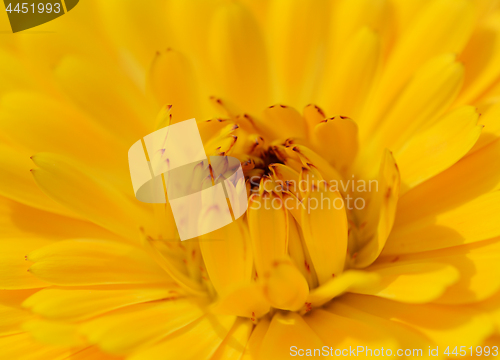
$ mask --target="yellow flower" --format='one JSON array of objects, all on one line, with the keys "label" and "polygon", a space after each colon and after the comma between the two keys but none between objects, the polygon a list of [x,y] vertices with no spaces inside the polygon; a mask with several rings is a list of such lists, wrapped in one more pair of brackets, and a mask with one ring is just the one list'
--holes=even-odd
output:
[{"label": "yellow flower", "polygon": [[[500,323],[500,93],[500,7],[491,0],[313,0],[180,0],[158,1],[86,0],[66,15],[30,31],[0,36],[0,208],[0,315],[0,359],[279,359],[302,354],[342,354],[356,347],[390,356],[428,357],[431,348],[441,357],[498,352]],[[169,205],[141,203],[134,198],[127,161],[127,149],[136,141],[160,127],[195,117],[208,155],[237,156],[244,168],[249,196],[248,214],[226,227],[196,239],[180,242]]]}]

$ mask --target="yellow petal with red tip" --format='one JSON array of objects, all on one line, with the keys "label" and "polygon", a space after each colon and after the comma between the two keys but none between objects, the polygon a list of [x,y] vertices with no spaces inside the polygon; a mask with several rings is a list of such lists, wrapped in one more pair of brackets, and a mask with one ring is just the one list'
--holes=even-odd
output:
[{"label": "yellow petal with red tip", "polygon": [[338,116],[324,121],[315,126],[313,136],[314,143],[318,149],[318,153],[332,164],[340,172],[345,173],[348,168],[356,156],[358,151],[358,128],[356,124],[352,119],[341,116]]},{"label": "yellow petal with red tip", "polygon": [[35,208],[68,216],[78,217],[78,216],[46,195],[36,184],[31,175],[29,170],[33,168],[33,162],[29,159],[30,155],[26,152],[22,153],[5,144],[0,144],[0,167],[2,170],[2,175],[0,178],[0,191],[1,195],[24,204]]},{"label": "yellow petal with red tip", "polygon": [[303,116],[308,126],[309,132],[307,133],[311,136],[316,125],[318,125],[321,121],[325,120],[326,116],[323,110],[318,106],[313,104],[309,104],[304,108],[303,112]]},{"label": "yellow petal with red tip", "polygon": [[263,115],[264,124],[270,124],[267,126],[272,126],[273,136],[280,139],[295,138],[305,138],[307,135],[306,123],[298,111],[291,107],[283,105],[274,105],[264,110]]},{"label": "yellow petal with red tip", "polygon": [[496,102],[483,111],[479,119],[479,124],[484,126],[484,127],[478,140],[470,151],[471,153],[477,151],[490,144],[500,136],[500,102]]},{"label": "yellow petal with red tip", "polygon": [[33,263],[26,261],[26,255],[32,251],[53,243],[52,241],[41,239],[36,239],[13,238],[9,239],[2,239],[0,243],[4,249],[9,249],[0,253],[0,289],[21,289],[42,288],[48,286],[49,283],[30,274],[28,270]]},{"label": "yellow petal with red tip", "polygon": [[297,154],[300,160],[304,166],[309,166],[310,163],[315,166],[324,178],[325,180],[330,181],[340,181],[342,178],[338,171],[329,164],[328,161],[323,158],[315,152],[305,146],[299,145],[292,145],[292,151]]}]

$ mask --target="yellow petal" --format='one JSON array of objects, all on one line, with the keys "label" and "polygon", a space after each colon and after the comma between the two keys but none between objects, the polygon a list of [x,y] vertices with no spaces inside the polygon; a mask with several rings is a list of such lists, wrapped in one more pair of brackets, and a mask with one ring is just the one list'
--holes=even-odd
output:
[{"label": "yellow petal", "polygon": [[49,359],[60,360],[67,359],[71,352],[68,348],[64,347],[48,346],[37,341],[28,333],[24,333],[4,337],[0,337],[0,358],[9,359],[35,360],[44,359]]},{"label": "yellow petal", "polygon": [[354,295],[349,294],[342,298],[342,302],[362,311],[385,319],[389,319],[403,324],[425,335],[439,346],[465,346],[467,347],[479,345],[485,338],[491,334],[494,329],[491,319],[485,314],[465,306],[457,306],[453,307],[447,306],[430,304],[410,305],[371,296]]},{"label": "yellow petal", "polygon": [[[86,335],[90,342],[98,344],[101,349],[112,354],[123,355],[143,349],[148,349],[148,345],[154,344],[171,334],[189,329],[189,325],[203,317],[204,311],[202,306],[191,300],[178,300],[170,301],[165,301],[140,304],[121,309],[90,321],[81,324],[79,330]],[[141,324],[141,331],[137,331],[137,324]]]},{"label": "yellow petal", "polygon": [[[396,341],[399,349],[428,349],[428,345],[434,345],[425,335],[414,329],[398,322],[369,313],[350,300],[360,295],[348,295],[337,299],[337,300],[325,306],[325,310],[336,315],[362,322],[365,326],[369,326],[378,329],[375,331],[383,336],[385,334]],[[368,299],[374,297],[364,297],[360,300],[368,301]],[[417,358],[419,353],[414,353],[414,356],[409,358]]]},{"label": "yellow petal", "polygon": [[0,335],[2,336],[14,334],[23,332],[22,323],[33,317],[30,313],[22,310],[2,305],[0,305]]},{"label": "yellow petal", "polygon": [[[380,58],[380,35],[369,28],[365,28],[358,29],[349,41],[340,54],[334,54],[336,66],[331,66],[330,75],[327,71],[320,93],[318,103],[324,104],[327,113],[332,114],[348,115],[357,120],[360,110],[363,106],[371,88],[377,71]],[[343,3],[350,3],[347,0]]]},{"label": "yellow petal", "polygon": [[[167,17],[170,31],[174,34],[182,34],[175,44],[176,47],[180,47],[181,50],[193,58],[206,56],[208,45],[207,41],[208,37],[208,32],[204,30],[208,29],[213,18],[213,14],[220,4],[207,0],[201,1],[186,0],[173,0],[166,4],[167,8],[164,15]],[[200,65],[205,72],[207,65],[201,61]],[[165,22],[163,15],[161,21]]]},{"label": "yellow petal", "polygon": [[263,283],[263,290],[266,297],[274,308],[285,310],[296,311],[300,309],[304,304],[309,293],[309,287],[306,280],[295,266],[289,259],[276,261],[269,272],[262,277]]},{"label": "yellow petal", "polygon": [[29,170],[33,168],[33,164],[30,158],[30,153],[17,151],[13,148],[5,144],[0,144],[0,166],[2,170],[2,175],[0,178],[0,191],[1,195],[26,205],[34,207],[43,210],[69,216],[78,217],[78,216],[46,195],[36,184],[30,174]]},{"label": "yellow petal", "polygon": [[286,254],[288,245],[288,223],[287,212],[280,197],[274,193],[266,193],[262,195],[254,193],[249,200],[248,219],[249,229],[255,258],[254,259],[257,274],[260,276],[267,272],[271,269],[273,262]]},{"label": "yellow petal", "polygon": [[202,112],[202,108],[198,92],[197,84],[192,66],[188,59],[180,53],[169,48],[164,52],[157,52],[151,65],[148,76],[148,86],[159,106],[172,105],[171,113],[173,123],[179,122],[193,118],[203,119],[207,116]]},{"label": "yellow petal", "polygon": [[349,118],[340,116],[328,119],[315,126],[313,134],[313,141],[318,149],[318,153],[331,163],[334,167],[342,173],[345,173],[357,154],[358,148],[358,128],[355,122]]},{"label": "yellow petal", "polygon": [[[289,254],[296,267],[297,267],[308,283],[310,289],[317,287],[318,283],[317,277],[313,266],[312,265],[312,261],[302,234],[302,230],[295,219],[289,219]],[[300,208],[297,209],[298,216],[300,217]],[[285,202],[286,204],[286,200],[284,196]]]},{"label": "yellow petal", "polygon": [[92,223],[85,221],[71,218],[40,210],[0,197],[0,235],[4,238],[24,238],[33,237],[56,240],[59,239],[65,239],[77,236],[81,236],[93,238],[110,239],[119,241],[119,237]]},{"label": "yellow petal", "polygon": [[27,308],[35,314],[39,315],[52,320],[69,320],[73,321],[80,320],[95,316],[113,310],[138,303],[164,299],[175,299],[181,295],[180,289],[167,285],[157,286],[142,286],[138,285],[128,286],[116,286],[110,287],[91,287],[81,288],[53,287],[41,290],[34,294],[23,302],[23,307]]},{"label": "yellow petal", "polygon": [[496,325],[497,331],[497,333],[500,328],[500,305],[499,307],[500,301],[499,303],[500,297],[500,292],[497,292],[495,295],[490,297],[486,300],[478,304],[478,306],[488,312],[491,316]]},{"label": "yellow petal", "polygon": [[79,57],[73,56],[67,56],[59,63],[55,71],[55,78],[67,95],[87,114],[98,119],[100,124],[121,137],[132,143],[148,133],[148,122],[154,118],[153,108],[149,106],[140,90],[127,77],[110,67],[97,67]]},{"label": "yellow petal", "polygon": [[[440,0],[427,3],[409,24],[392,51],[377,91],[379,95],[372,99],[372,108],[367,108],[368,113],[382,111],[394,98],[415,71],[426,61],[440,54],[447,53],[460,53],[472,33],[476,18],[474,6],[470,0]],[[427,85],[435,86],[431,84],[439,78],[431,78]],[[431,91],[427,88],[425,93],[430,95]],[[419,46],[423,42],[427,43],[425,47]],[[425,100],[421,95],[415,99]],[[407,112],[403,118],[408,118]],[[441,96],[445,96],[444,91]]]},{"label": "yellow petal", "polygon": [[[500,290],[500,277],[499,258],[500,238],[494,239],[468,245],[456,246],[444,249],[421,253],[383,257],[378,262],[380,267],[386,267],[400,264],[404,266],[407,264],[429,262],[438,263],[446,267],[453,266],[459,273],[459,278],[453,284],[449,285],[439,298],[434,299],[433,302],[447,304],[465,304],[474,303],[488,298]],[[441,280],[437,279],[431,281],[446,281],[443,277]]]},{"label": "yellow petal", "polygon": [[154,52],[171,43],[172,39],[172,33],[165,27],[166,19],[158,14],[167,14],[167,10],[166,3],[155,3],[143,8],[137,8],[132,4],[125,4],[118,0],[111,0],[104,3],[100,2],[92,3],[96,8],[94,12],[102,14],[103,18],[108,19],[101,24],[102,29],[108,36],[107,48],[112,44],[116,47],[116,51],[120,54],[120,58],[125,62],[127,70],[139,79],[135,80],[142,85],[144,80],[144,74]]},{"label": "yellow petal", "polygon": [[26,255],[32,251],[52,243],[50,240],[36,239],[13,238],[13,239],[5,238],[1,240],[2,248],[7,250],[0,252],[0,289],[22,289],[41,288],[49,285],[47,282],[35,277],[27,271],[32,264],[26,261]]},{"label": "yellow petal", "polygon": [[238,318],[224,340],[215,353],[211,358],[213,360],[239,360],[244,352],[249,339],[253,329],[253,326],[251,320]]},{"label": "yellow petal", "polygon": [[391,153],[386,150],[380,168],[377,186],[378,191],[374,194],[369,206],[366,224],[363,230],[365,238],[370,239],[359,252],[355,260],[355,266],[359,268],[363,268],[374,262],[386,245],[388,237],[391,232],[394,222],[399,194],[400,182],[399,170]]},{"label": "yellow petal", "polygon": [[[328,40],[329,53],[328,57],[334,57],[343,52],[361,28],[369,28],[381,35],[385,42],[389,42],[391,37],[388,31],[392,30],[392,23],[391,2],[384,0],[375,1],[365,0],[341,0],[333,3],[332,16],[329,25],[330,36]],[[334,61],[330,64],[330,68],[338,64]]]},{"label": "yellow petal", "polygon": [[88,346],[87,348],[74,350],[70,357],[67,359],[76,360],[86,360],[90,359],[97,360],[117,360],[122,359],[112,355],[104,352],[97,346]]},{"label": "yellow petal", "polygon": [[[297,196],[291,192],[287,191],[283,191],[282,194],[285,207],[287,209],[299,226],[303,225],[302,224],[301,210],[303,206],[301,202]],[[300,196],[302,195],[297,195]]]},{"label": "yellow petal", "polygon": [[211,281],[215,288],[219,293],[223,293],[229,286],[250,281],[252,275],[253,257],[247,225],[241,218],[234,222],[209,234],[202,236],[199,243],[205,265]]},{"label": "yellow petal", "polygon": [[434,217],[466,204],[482,195],[500,188],[500,164],[497,160],[500,156],[500,141],[495,141],[490,144],[467,156],[451,167],[440,174],[432,178],[406,193],[398,202],[398,212],[393,230],[399,231],[404,227],[419,223],[424,225],[426,217]]},{"label": "yellow petal", "polygon": [[500,70],[497,65],[500,60],[500,12],[497,10],[479,23],[469,42],[460,57],[467,69],[465,76],[464,89],[457,100],[458,104],[467,104],[473,102],[497,79],[500,74]]},{"label": "yellow petal", "polygon": [[298,349],[308,349],[321,348],[324,344],[299,314],[293,312],[283,313],[278,312],[273,317],[270,325],[261,346],[258,359],[266,360],[271,359],[276,360],[289,359],[294,346]]},{"label": "yellow petal", "polygon": [[380,276],[380,284],[366,289],[356,290],[351,292],[380,296],[389,299],[412,304],[419,303],[428,303],[440,297],[449,286],[457,282],[459,278],[459,273],[453,266],[449,265],[431,262],[406,263],[397,263],[392,266],[373,266],[365,269]]},{"label": "yellow petal", "polygon": [[345,259],[347,250],[347,243],[348,229],[346,211],[343,200],[338,191],[330,191],[327,189],[311,191],[303,201],[305,205],[302,209],[302,228],[306,245],[310,255],[320,284],[323,284],[334,276],[340,275],[344,268]]},{"label": "yellow petal", "polygon": [[[190,263],[195,263],[191,253],[187,254],[188,259],[182,257],[185,247],[180,242],[180,240],[175,241],[167,240],[157,240],[146,238],[143,240],[144,249],[149,255],[165,272],[174,281],[184,290],[190,294],[203,297],[207,295],[203,284],[195,278],[191,277],[188,270],[189,266],[185,266],[185,262]],[[176,247],[182,249],[180,254],[171,249]]]},{"label": "yellow petal", "polygon": [[85,345],[86,343],[85,339],[77,331],[76,325],[63,322],[55,322],[46,320],[35,319],[27,321],[23,325],[23,329],[32,335],[35,340],[46,345],[60,346],[75,347]]},{"label": "yellow petal", "polygon": [[138,240],[139,230],[141,226],[147,229],[151,219],[148,212],[108,184],[85,173],[67,159],[57,155],[42,153],[34,156],[33,160],[39,168],[32,171],[35,181],[49,196],[78,214],[114,232],[134,241]]},{"label": "yellow petal", "polygon": [[[456,56],[452,54],[444,54],[431,59],[422,66],[414,75],[409,83],[395,101],[392,107],[380,118],[380,122],[373,122],[373,126],[379,124],[375,129],[368,126],[361,126],[360,140],[370,139],[374,147],[385,147],[395,150],[402,144],[417,130],[425,125],[432,124],[437,117],[444,112],[454,99],[462,85],[464,70],[464,66],[456,61]],[[376,131],[375,136],[372,131]]]},{"label": "yellow petal", "polygon": [[242,355],[241,360],[252,360],[259,359],[259,354],[262,343],[267,333],[268,327],[269,329],[270,321],[266,318],[261,319],[254,328],[246,346],[243,356]]},{"label": "yellow petal", "polygon": [[270,48],[269,52],[272,66],[272,71],[276,79],[277,89],[277,100],[282,103],[301,108],[312,101],[311,95],[314,91],[317,79],[317,73],[313,73],[308,69],[317,69],[320,65],[319,60],[321,55],[320,50],[325,46],[327,15],[329,11],[328,2],[305,2],[298,0],[274,0],[270,2],[267,19],[268,33]]},{"label": "yellow petal", "polygon": [[273,106],[266,108],[263,113],[263,117],[264,125],[269,128],[269,132],[276,138],[280,139],[295,138],[305,138],[307,135],[307,130],[306,123],[298,111],[291,107],[283,105],[273,105]]},{"label": "yellow petal", "polygon": [[479,197],[459,207],[437,214],[427,216],[409,224],[395,227],[389,238],[382,254],[389,255],[427,251],[476,242],[492,238],[500,235],[500,224],[497,220],[497,215],[500,210],[500,192],[496,191]]},{"label": "yellow petal", "polygon": [[330,165],[324,158],[305,146],[299,145],[292,146],[291,150],[297,155],[304,166],[314,165],[318,170],[325,180],[330,181],[338,181],[342,178],[337,170]]},{"label": "yellow petal", "polygon": [[208,314],[191,326],[187,327],[171,335],[164,341],[143,351],[137,352],[129,358],[132,360],[159,360],[184,358],[191,359],[205,359],[210,358],[221,344],[235,322],[235,317],[229,316],[216,316]]},{"label": "yellow petal", "polygon": [[259,30],[256,20],[247,8],[236,2],[223,2],[214,13],[212,21],[208,31],[208,51],[210,62],[213,66],[210,73],[212,75],[211,79],[216,85],[215,89],[217,93],[221,93],[223,98],[229,98],[241,109],[246,109],[254,113],[259,110],[270,102],[268,92],[269,87],[268,80],[268,73],[264,39]]},{"label": "yellow petal", "polygon": [[[43,94],[26,92],[13,92],[4,96],[1,101],[0,122],[2,133],[14,143],[23,147],[22,153],[29,152],[28,157],[40,152],[54,152],[77,158],[92,169],[98,168],[101,175],[112,173],[114,182],[121,185],[121,189],[126,188],[122,183],[123,179],[128,180],[127,161],[121,154],[128,149],[121,139],[117,139],[110,133],[105,131],[100,125],[93,122],[92,118],[87,117],[69,104]],[[75,134],[75,126],[80,130]],[[126,184],[128,190],[130,185]],[[138,140],[134,136],[134,141]],[[66,121],[70,118],[71,122]]]},{"label": "yellow petal", "polygon": [[[392,349],[397,348],[395,340],[381,329],[367,324],[358,320],[337,315],[322,309],[318,309],[311,312],[305,319],[306,322],[320,338],[329,347],[340,350],[349,349],[349,347],[356,348],[359,346],[374,349]],[[363,351],[357,352],[357,357],[373,358],[368,354]],[[331,352],[329,348],[328,353],[331,357]],[[344,354],[349,353],[344,351]]]},{"label": "yellow petal", "polygon": [[402,194],[426,180],[445,170],[462,158],[472,147],[476,142],[479,137],[483,126],[477,124],[478,114],[473,107],[464,107],[449,114],[438,120],[436,124],[428,129],[416,134],[395,155],[401,173],[402,183]]},{"label": "yellow petal", "polygon": [[[0,76],[1,76],[2,80],[0,87],[0,92],[13,91],[27,89],[38,86],[34,82],[26,68],[19,60],[15,54],[7,49],[3,46],[0,50],[0,63],[2,64]],[[7,27],[10,26],[6,24]]]},{"label": "yellow petal", "polygon": [[281,183],[284,189],[293,193],[297,196],[298,192],[297,184],[299,183],[299,173],[290,167],[285,165],[276,163],[269,165],[269,169],[273,172],[275,182]]},{"label": "yellow petal", "polygon": [[231,315],[249,318],[255,321],[264,315],[269,312],[271,305],[264,295],[263,290],[263,286],[259,283],[252,282],[244,285],[234,286],[221,295],[220,296],[218,301],[212,307],[213,312],[218,314]]},{"label": "yellow petal", "polygon": [[127,284],[132,283],[151,283],[168,281],[169,277],[153,261],[143,250],[127,245],[118,243],[95,240],[68,240],[51,244],[29,253],[26,260],[35,263],[29,268],[29,272],[38,278],[54,284],[65,285]]},{"label": "yellow petal", "polygon": [[332,299],[348,291],[354,291],[366,288],[372,288],[379,284],[380,276],[377,274],[355,270],[348,270],[338,276],[329,280],[320,286],[312,290],[307,298],[307,302],[310,307],[305,309],[308,311],[312,307],[317,307],[323,305]]},{"label": "yellow petal", "polygon": [[482,115],[479,119],[479,124],[484,126],[484,127],[478,140],[473,147],[470,152],[474,152],[488,145],[497,139],[500,135],[500,102],[496,102],[496,103],[487,108],[485,111],[482,111]]},{"label": "yellow petal", "polygon": [[1,305],[16,309],[22,309],[22,303],[29,297],[40,290],[38,289],[23,289],[19,290],[0,290],[0,305]]},{"label": "yellow petal", "polygon": [[308,104],[304,109],[303,112],[303,116],[308,126],[310,136],[313,132],[314,127],[327,118],[324,112],[321,108],[316,105],[312,104]]}]

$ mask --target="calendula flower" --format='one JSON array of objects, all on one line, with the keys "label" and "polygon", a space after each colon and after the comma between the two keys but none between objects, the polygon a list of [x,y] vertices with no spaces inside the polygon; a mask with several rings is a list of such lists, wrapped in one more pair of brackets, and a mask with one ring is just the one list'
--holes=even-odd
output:
[{"label": "calendula flower", "polygon": [[[500,57],[500,9],[494,0],[313,0],[95,1],[85,0],[66,15],[33,30],[0,36],[1,237],[0,268],[0,359],[279,359],[291,356],[405,356],[409,357],[498,355],[500,320]],[[126,154],[133,143],[157,129],[195,117],[207,155],[230,155],[242,161],[249,199],[247,214],[224,228],[181,243],[169,204],[143,204],[134,197]]]}]

